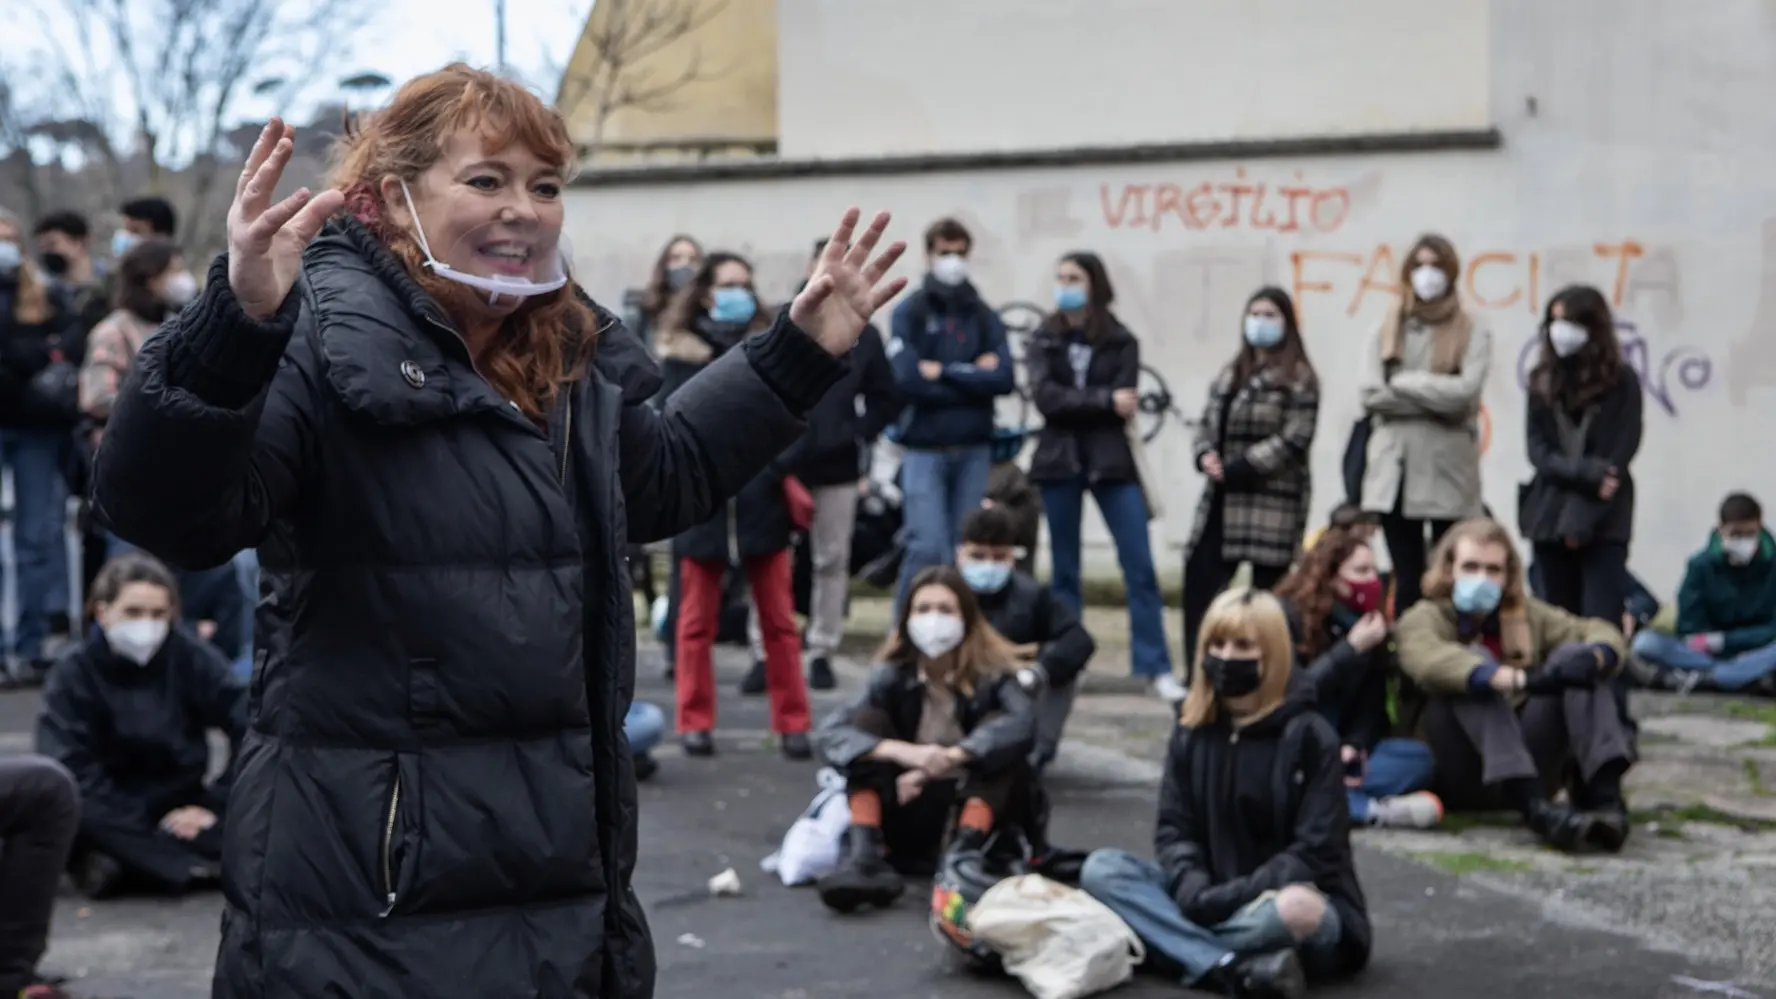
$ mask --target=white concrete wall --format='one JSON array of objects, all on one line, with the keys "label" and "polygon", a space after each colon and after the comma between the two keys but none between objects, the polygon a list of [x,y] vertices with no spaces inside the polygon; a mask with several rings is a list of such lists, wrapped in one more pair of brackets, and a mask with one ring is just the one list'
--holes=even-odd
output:
[{"label": "white concrete wall", "polygon": [[1484,127],[1489,124],[1487,0],[891,0],[780,0],[780,151],[793,158],[1119,145],[1142,143]]},{"label": "white concrete wall", "polygon": [[[914,242],[929,219],[955,213],[975,230],[977,284],[992,302],[1049,300],[1053,259],[1071,248],[1093,248],[1109,262],[1121,312],[1192,417],[1212,376],[1236,348],[1240,304],[1260,283],[1275,282],[1294,292],[1325,397],[1314,455],[1316,512],[1337,500],[1339,458],[1354,418],[1360,350],[1393,297],[1398,255],[1424,229],[1450,235],[1466,259],[1460,290],[1499,339],[1487,400],[1492,433],[1484,467],[1486,499],[1505,520],[1514,522],[1516,484],[1527,479],[1518,370],[1544,300],[1565,282],[1593,282],[1616,304],[1634,364],[1648,387],[1645,443],[1633,469],[1640,487],[1632,565],[1662,595],[1673,592],[1685,557],[1704,538],[1722,494],[1748,488],[1776,507],[1776,238],[1776,133],[1764,102],[1776,89],[1776,4],[1747,0],[1681,5],[1648,0],[1499,0],[1492,8],[1492,100],[1506,142],[1500,151],[759,181],[575,189],[568,214],[580,269],[595,294],[610,301],[645,274],[664,235],[681,229],[755,257],[767,296],[790,292],[812,242],[848,203],[895,210],[897,234]],[[1155,537],[1175,547],[1187,539],[1201,479],[1190,466],[1188,432],[1172,425],[1155,442],[1169,510]],[[1108,539],[1094,516],[1086,532],[1104,566]],[[901,272],[921,269],[915,252]],[[1175,551],[1161,565],[1175,572]]]}]

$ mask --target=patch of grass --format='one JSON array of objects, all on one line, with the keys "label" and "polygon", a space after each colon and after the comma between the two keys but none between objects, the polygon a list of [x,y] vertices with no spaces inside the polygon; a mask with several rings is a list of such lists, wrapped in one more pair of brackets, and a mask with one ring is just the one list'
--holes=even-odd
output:
[{"label": "patch of grass", "polygon": [[1432,831],[1456,835],[1475,828],[1515,828],[1523,823],[1515,813],[1505,812],[1462,812],[1446,814],[1444,818]]},{"label": "patch of grass", "polygon": [[1764,703],[1746,700],[1731,700],[1723,704],[1723,712],[1726,716],[1745,720],[1761,722],[1770,726],[1776,726],[1776,704]]},{"label": "patch of grass", "polygon": [[1599,867],[1592,865],[1576,865],[1567,869],[1571,873],[1581,875],[1591,875],[1599,873]]},{"label": "patch of grass", "polygon": [[1736,828],[1746,832],[1765,832],[1776,831],[1776,822],[1730,815],[1704,803],[1678,807],[1666,806],[1650,809],[1638,809],[1630,811],[1629,818],[1634,825],[1657,823],[1663,828],[1668,825],[1680,826],[1691,822],[1712,824]]},{"label": "patch of grass", "polygon": [[1428,851],[1409,854],[1413,859],[1447,873],[1458,876],[1485,872],[1520,873],[1532,870],[1534,866],[1525,861],[1498,857],[1486,853],[1465,852]]},{"label": "patch of grass", "polygon": [[1687,840],[1688,838],[1682,823],[1658,824],[1655,834],[1658,838],[1674,840]]},{"label": "patch of grass", "polygon": [[1776,792],[1764,783],[1757,761],[1749,757],[1744,757],[1741,761],[1751,793],[1760,797],[1776,797]]}]

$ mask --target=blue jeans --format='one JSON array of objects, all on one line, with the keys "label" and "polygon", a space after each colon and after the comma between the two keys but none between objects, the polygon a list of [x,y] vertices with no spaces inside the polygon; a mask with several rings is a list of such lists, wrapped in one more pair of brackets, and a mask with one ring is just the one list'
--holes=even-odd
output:
[{"label": "blue jeans", "polygon": [[51,615],[69,613],[69,572],[65,534],[67,487],[63,472],[72,439],[66,431],[0,430],[0,463],[12,473],[14,507],[12,533],[16,569],[14,598],[17,609],[17,622],[10,651],[23,661],[41,658]]},{"label": "blue jeans", "polygon": [[658,745],[663,736],[665,725],[664,714],[659,707],[649,702],[633,701],[624,719],[624,729],[631,753],[635,756],[645,755]]},{"label": "blue jeans", "polygon": [[1087,858],[1080,877],[1081,888],[1116,913],[1148,948],[1150,961],[1157,957],[1172,970],[1181,970],[1183,985],[1193,986],[1212,970],[1242,958],[1290,947],[1295,948],[1307,968],[1334,966],[1341,933],[1339,917],[1328,901],[1321,924],[1305,939],[1297,941],[1281,917],[1271,896],[1254,900],[1217,927],[1202,928],[1185,919],[1167,889],[1165,872],[1158,866],[1125,851],[1100,848]]},{"label": "blue jeans", "polygon": [[233,662],[234,674],[244,682],[251,679],[255,634],[255,620],[259,591],[259,564],[256,549],[244,549],[232,559],[244,611],[241,617],[241,653]]},{"label": "blue jeans", "polygon": [[1163,605],[1150,547],[1149,511],[1139,482],[1101,483],[1089,486],[1083,475],[1073,481],[1042,484],[1042,499],[1050,534],[1052,565],[1052,591],[1077,613],[1082,610],[1081,537],[1084,495],[1089,487],[1114,542],[1125,585],[1130,625],[1132,674],[1149,678],[1173,672],[1163,624]]},{"label": "blue jeans", "polygon": [[899,573],[894,604],[896,611],[903,605],[911,579],[924,568],[953,562],[963,518],[981,506],[991,467],[991,448],[982,446],[929,450],[905,450],[900,469],[906,549]]},{"label": "blue jeans", "polygon": [[1692,649],[1678,636],[1643,629],[1632,640],[1632,652],[1648,663],[1678,670],[1710,670],[1713,682],[1723,691],[1738,691],[1768,676],[1776,675],[1776,643],[1740,653],[1730,657],[1719,657]]},{"label": "blue jeans", "polygon": [[1393,797],[1429,788],[1434,778],[1435,761],[1430,747],[1419,740],[1406,738],[1390,738],[1379,741],[1371,750],[1364,782],[1359,788],[1347,788],[1349,812],[1352,822],[1368,822],[1370,809],[1376,799]]}]

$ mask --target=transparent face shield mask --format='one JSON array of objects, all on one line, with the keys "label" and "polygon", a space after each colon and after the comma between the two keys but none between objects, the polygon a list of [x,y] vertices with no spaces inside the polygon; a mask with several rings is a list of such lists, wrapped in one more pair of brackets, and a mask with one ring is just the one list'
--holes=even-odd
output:
[{"label": "transparent face shield mask", "polygon": [[[559,235],[554,248],[553,275],[541,281],[518,275],[479,275],[459,270],[439,260],[432,252],[405,181],[401,181],[403,195],[413,223],[415,235],[426,258],[426,266],[440,277],[488,293],[488,305],[496,307],[515,305],[524,299],[556,292],[569,282],[568,269],[571,250],[566,234]],[[472,240],[475,234],[498,222],[491,222],[467,233],[457,241],[457,245]]]}]

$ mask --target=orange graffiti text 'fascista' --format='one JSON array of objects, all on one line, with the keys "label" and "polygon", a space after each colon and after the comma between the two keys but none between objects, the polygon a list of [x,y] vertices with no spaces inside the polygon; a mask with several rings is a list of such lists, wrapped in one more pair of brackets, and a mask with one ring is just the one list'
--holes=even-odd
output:
[{"label": "orange graffiti text 'fascista'", "polygon": [[[1384,243],[1365,253],[1346,251],[1298,250],[1291,252],[1293,292],[1298,304],[1309,294],[1349,295],[1345,308],[1346,315],[1357,315],[1371,294],[1398,297],[1400,265],[1396,251]],[[1554,290],[1542,288],[1544,267],[1541,253],[1488,250],[1467,257],[1460,287],[1466,299],[1481,309],[1521,308],[1532,315],[1541,315],[1544,295]],[[1610,296],[1612,307],[1620,307],[1626,294],[1630,263],[1645,254],[1644,245],[1633,240],[1594,243],[1592,250],[1602,269],[1595,283]]]}]

